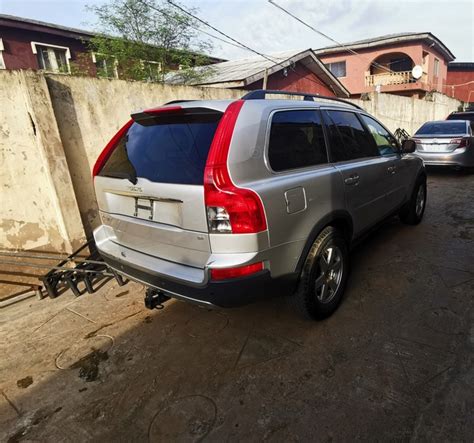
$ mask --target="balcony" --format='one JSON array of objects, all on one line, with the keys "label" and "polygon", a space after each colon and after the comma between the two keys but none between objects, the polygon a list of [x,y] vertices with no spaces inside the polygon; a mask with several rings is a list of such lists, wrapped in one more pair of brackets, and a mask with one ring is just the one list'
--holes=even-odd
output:
[{"label": "balcony", "polygon": [[402,85],[419,82],[426,83],[427,76],[424,72],[421,78],[417,80],[412,77],[412,71],[402,71],[400,72],[391,72],[378,74],[368,75],[365,76],[365,86],[368,87],[392,85]]}]

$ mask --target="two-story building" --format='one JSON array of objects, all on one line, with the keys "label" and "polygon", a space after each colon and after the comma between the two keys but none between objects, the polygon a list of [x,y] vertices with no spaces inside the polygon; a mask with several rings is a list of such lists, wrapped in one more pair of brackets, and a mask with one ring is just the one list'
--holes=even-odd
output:
[{"label": "two-story building", "polygon": [[[362,94],[375,91],[401,95],[422,97],[427,93],[433,91],[445,92],[443,87],[446,83],[448,63],[454,60],[454,56],[448,48],[435,36],[429,32],[421,33],[407,33],[395,34],[352,42],[339,46],[332,46],[319,49],[314,51],[318,56],[338,78],[350,92],[352,96],[358,97]],[[415,66],[419,67],[412,71]]]}]

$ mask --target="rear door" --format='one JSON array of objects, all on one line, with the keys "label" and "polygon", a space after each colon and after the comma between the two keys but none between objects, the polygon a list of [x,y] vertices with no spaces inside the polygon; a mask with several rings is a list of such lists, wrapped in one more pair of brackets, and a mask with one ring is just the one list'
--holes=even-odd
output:
[{"label": "rear door", "polygon": [[389,177],[388,189],[386,194],[387,208],[388,211],[395,210],[405,201],[409,187],[412,181],[412,173],[408,167],[408,163],[404,161],[400,154],[400,148],[394,136],[382,125],[372,117],[360,113],[360,116],[374,140],[380,155],[390,161],[387,166],[387,173]]},{"label": "rear door", "polygon": [[328,135],[331,161],[340,172],[343,177],[347,207],[352,216],[354,225],[354,232],[357,234],[373,225],[384,217],[389,212],[385,196],[389,189],[390,183],[388,169],[391,163],[391,159],[381,156],[374,142],[355,113],[343,110],[327,110],[323,112]]},{"label": "rear door", "polygon": [[188,108],[182,111],[152,115],[145,114],[139,115],[118,144],[95,179],[96,195],[103,222],[112,228],[115,242],[130,249],[177,263],[203,268],[210,255],[210,249],[203,186],[205,165],[212,140],[222,113],[216,110],[199,108],[193,109]]}]

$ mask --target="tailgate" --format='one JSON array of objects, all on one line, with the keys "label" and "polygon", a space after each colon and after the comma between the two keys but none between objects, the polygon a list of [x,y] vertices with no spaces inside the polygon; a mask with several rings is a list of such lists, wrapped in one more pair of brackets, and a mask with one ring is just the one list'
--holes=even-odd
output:
[{"label": "tailgate", "polygon": [[202,268],[206,265],[210,255],[210,247],[204,197],[204,170],[210,145],[222,113],[214,110],[198,108],[195,112],[191,109],[182,112],[162,113],[155,115],[142,115],[131,126],[119,141],[95,179],[95,189],[103,223],[113,230],[113,242],[142,253],[174,262]]}]

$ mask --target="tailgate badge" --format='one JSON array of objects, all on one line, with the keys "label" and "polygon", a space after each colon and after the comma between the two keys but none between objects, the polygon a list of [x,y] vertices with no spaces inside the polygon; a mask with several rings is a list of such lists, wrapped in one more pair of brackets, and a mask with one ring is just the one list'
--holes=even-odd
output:
[{"label": "tailgate badge", "polygon": [[143,193],[143,188],[142,188],[138,186],[128,186],[129,191]]}]

